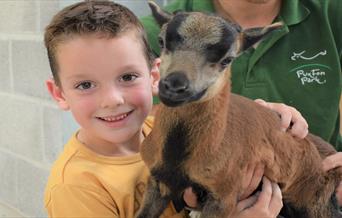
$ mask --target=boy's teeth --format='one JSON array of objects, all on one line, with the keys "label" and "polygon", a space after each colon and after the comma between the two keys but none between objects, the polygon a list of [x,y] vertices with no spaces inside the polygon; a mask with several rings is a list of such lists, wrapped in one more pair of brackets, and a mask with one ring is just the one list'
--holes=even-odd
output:
[{"label": "boy's teeth", "polygon": [[113,117],[102,117],[103,120],[111,122],[116,121],[123,119],[128,116],[128,113],[126,113],[119,116]]}]

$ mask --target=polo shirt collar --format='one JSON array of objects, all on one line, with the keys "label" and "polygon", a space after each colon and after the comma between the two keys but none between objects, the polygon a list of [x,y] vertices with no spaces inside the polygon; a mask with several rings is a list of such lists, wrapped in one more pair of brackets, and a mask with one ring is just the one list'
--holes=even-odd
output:
[{"label": "polo shirt collar", "polygon": [[[297,24],[304,20],[310,13],[309,9],[304,6],[300,0],[283,0],[282,2],[282,6],[280,14],[284,21],[287,25],[292,25]],[[205,11],[214,12],[214,6],[212,2],[212,0],[189,0],[192,1],[192,8],[190,8],[194,11]]]},{"label": "polo shirt collar", "polygon": [[310,13],[309,9],[304,6],[300,0],[283,0],[282,3],[282,5],[280,15],[285,23],[288,25],[292,25],[297,24],[303,21]]}]

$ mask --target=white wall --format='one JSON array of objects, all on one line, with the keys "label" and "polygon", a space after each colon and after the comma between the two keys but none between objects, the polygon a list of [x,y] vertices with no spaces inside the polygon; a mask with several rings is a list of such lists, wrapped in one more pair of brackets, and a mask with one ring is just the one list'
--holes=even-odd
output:
[{"label": "white wall", "polygon": [[[43,30],[54,14],[63,7],[78,1],[72,0],[0,0],[0,7],[0,139],[0,202],[18,210],[26,216],[35,217],[46,217],[43,205],[43,193],[51,165],[63,147],[63,145],[77,126],[72,120],[70,114],[60,111],[48,95],[44,82],[51,75],[43,42]],[[120,0],[116,3],[121,3],[132,9],[138,16],[147,15],[149,11],[145,0]],[[165,4],[167,0],[158,0],[158,4]]]}]

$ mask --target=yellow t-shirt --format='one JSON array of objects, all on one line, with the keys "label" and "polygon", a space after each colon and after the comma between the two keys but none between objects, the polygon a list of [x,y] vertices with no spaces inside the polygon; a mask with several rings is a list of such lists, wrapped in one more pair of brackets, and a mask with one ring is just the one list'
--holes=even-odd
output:
[{"label": "yellow t-shirt", "polygon": [[[46,187],[44,203],[50,217],[76,217],[81,218],[88,217],[97,218],[108,217],[133,218],[141,204],[146,182],[149,175],[148,170],[141,158],[140,154],[122,157],[109,157],[100,155],[95,153],[86,147],[73,135],[65,147],[62,153],[54,164]],[[171,217],[175,218],[182,217],[186,217],[184,213],[177,214],[171,205],[165,211],[162,217]],[[144,124],[143,129],[145,136],[151,131],[152,125],[151,119],[147,119]]]}]

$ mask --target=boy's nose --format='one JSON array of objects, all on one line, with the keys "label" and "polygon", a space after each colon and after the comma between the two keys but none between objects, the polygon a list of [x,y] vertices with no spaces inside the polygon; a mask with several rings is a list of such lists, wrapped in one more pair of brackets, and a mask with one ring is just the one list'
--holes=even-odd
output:
[{"label": "boy's nose", "polygon": [[108,88],[103,94],[101,107],[103,108],[107,108],[114,107],[124,104],[124,96],[123,96],[121,91],[115,88]]}]

